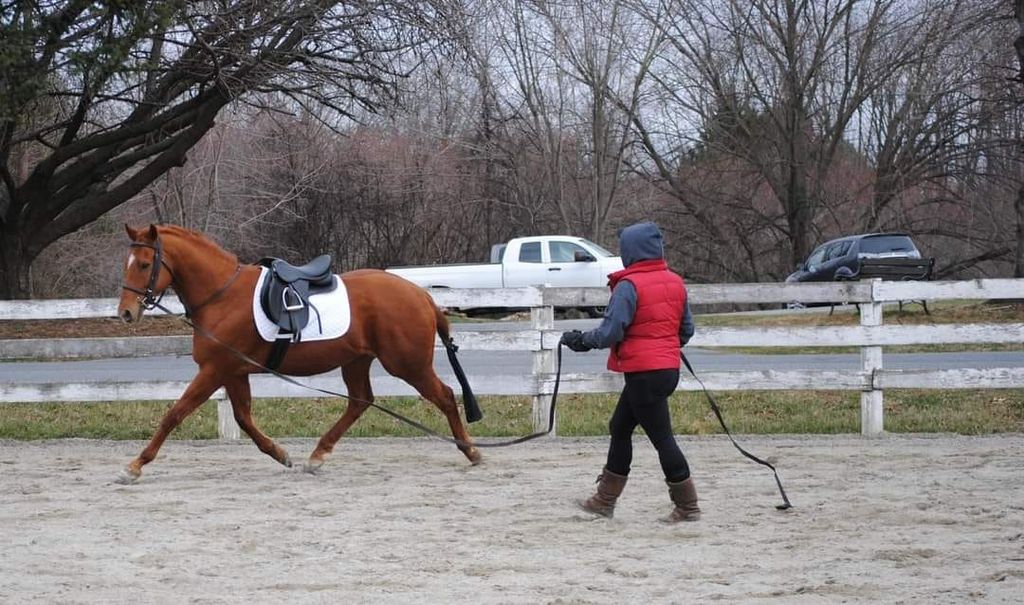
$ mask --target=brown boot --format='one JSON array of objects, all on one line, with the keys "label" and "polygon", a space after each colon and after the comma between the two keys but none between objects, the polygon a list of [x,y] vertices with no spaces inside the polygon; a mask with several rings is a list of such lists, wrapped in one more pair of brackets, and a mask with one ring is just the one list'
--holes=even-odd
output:
[{"label": "brown boot", "polygon": [[613,517],[616,500],[621,494],[626,484],[628,477],[614,473],[604,468],[598,478],[598,485],[595,494],[586,500],[577,500],[578,506],[584,510],[608,518]]},{"label": "brown boot", "polygon": [[692,478],[687,478],[685,481],[673,483],[666,481],[671,499],[676,506],[673,510],[663,521],[669,523],[674,523],[684,521],[695,521],[700,519],[700,510],[697,504],[698,501],[696,492]]}]

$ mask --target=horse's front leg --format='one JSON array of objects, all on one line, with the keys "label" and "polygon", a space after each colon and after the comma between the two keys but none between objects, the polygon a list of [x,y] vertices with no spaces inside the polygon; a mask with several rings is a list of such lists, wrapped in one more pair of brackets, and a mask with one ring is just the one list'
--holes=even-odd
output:
[{"label": "horse's front leg", "polygon": [[251,410],[251,396],[250,383],[247,375],[227,380],[224,386],[231,402],[235,420],[239,424],[240,428],[248,434],[260,451],[268,455],[286,467],[292,467],[292,462],[286,451],[277,444],[257,427],[252,417]]},{"label": "horse's front leg", "polygon": [[118,483],[129,484],[135,482],[141,475],[142,467],[152,461],[169,434],[186,418],[208,399],[221,384],[213,370],[205,371],[201,368],[199,373],[192,381],[179,399],[164,415],[156,431],[148,444],[139,455],[125,467],[118,479]]}]

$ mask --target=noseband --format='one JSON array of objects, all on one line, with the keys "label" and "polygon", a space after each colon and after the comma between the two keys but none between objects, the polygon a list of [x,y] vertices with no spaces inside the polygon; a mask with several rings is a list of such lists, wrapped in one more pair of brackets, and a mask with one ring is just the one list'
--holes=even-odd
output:
[{"label": "noseband", "polygon": [[162,268],[166,268],[171,277],[171,284],[175,282],[175,276],[169,265],[164,261],[162,251],[162,242],[158,236],[153,244],[138,242],[130,243],[130,248],[148,248],[154,250],[154,257],[150,275],[145,291],[125,284],[122,289],[141,295],[140,301],[146,310],[151,310],[158,306],[166,291],[156,294],[156,287]]}]

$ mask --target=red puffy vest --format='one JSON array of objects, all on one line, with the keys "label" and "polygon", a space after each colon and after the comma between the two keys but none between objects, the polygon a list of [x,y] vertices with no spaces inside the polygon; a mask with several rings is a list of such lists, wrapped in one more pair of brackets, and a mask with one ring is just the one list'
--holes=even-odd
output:
[{"label": "red puffy vest", "polygon": [[621,271],[611,274],[609,284],[612,290],[620,280],[628,280],[635,287],[637,298],[636,311],[632,322],[625,332],[623,340],[611,347],[607,366],[609,370],[617,372],[636,372],[666,369],[678,369],[680,365],[680,347],[679,332],[687,296],[685,284],[681,276],[669,270],[664,259],[651,259],[637,262]]}]

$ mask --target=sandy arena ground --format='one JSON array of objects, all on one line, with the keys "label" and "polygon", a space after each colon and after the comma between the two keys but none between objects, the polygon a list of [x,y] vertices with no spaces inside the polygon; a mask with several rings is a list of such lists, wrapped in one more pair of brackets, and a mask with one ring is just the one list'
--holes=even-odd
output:
[{"label": "sandy arena ground", "polygon": [[[605,439],[549,439],[485,452],[485,464],[472,468],[452,446],[424,439],[343,440],[319,476],[282,468],[247,442],[169,442],[135,486],[114,484],[118,470],[140,450],[142,443],[81,440],[0,443],[0,603],[637,603],[689,603],[715,601],[747,603],[1021,603],[1024,594],[1024,434],[989,437],[914,436],[864,440],[858,437],[741,437],[748,450],[776,461],[795,509],[782,513],[771,472],[741,457],[724,438],[679,438],[694,470],[704,514],[701,522],[667,526],[657,520],[671,508],[652,448],[638,436],[632,477],[613,520],[593,520],[572,506],[573,497],[587,495],[603,462]],[[304,458],[313,448],[313,440],[283,440],[295,460]]]}]

